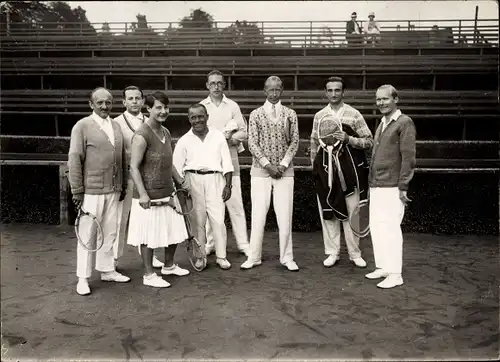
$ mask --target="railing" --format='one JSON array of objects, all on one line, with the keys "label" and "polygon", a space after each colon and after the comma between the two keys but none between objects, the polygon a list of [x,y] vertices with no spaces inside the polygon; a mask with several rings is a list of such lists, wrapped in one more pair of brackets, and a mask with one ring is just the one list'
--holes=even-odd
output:
[{"label": "railing", "polygon": [[[277,21],[271,22],[246,23],[238,27],[231,22],[214,22],[211,27],[199,27],[181,28],[179,23],[148,23],[147,27],[130,30],[130,23],[93,23],[92,27],[82,23],[41,23],[32,25],[20,23],[12,23],[0,29],[1,40],[32,40],[73,41],[76,35],[82,40],[86,38],[89,40],[94,38],[137,41],[132,35],[138,36],[152,44],[174,45],[208,43],[238,45],[298,47],[343,47],[347,44],[344,21],[298,21],[292,22]],[[498,19],[479,20],[476,25],[475,20],[397,20],[377,21],[381,29],[381,45],[401,46],[416,43],[420,46],[440,46],[449,45],[462,46],[479,45],[498,46]],[[359,21],[360,26],[365,29],[367,21]],[[365,36],[361,36],[362,42]]]}]

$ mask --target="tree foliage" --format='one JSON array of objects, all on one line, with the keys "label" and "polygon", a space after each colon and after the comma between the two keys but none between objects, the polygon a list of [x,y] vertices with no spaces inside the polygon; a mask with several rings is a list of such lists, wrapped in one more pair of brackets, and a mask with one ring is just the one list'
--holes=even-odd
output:
[{"label": "tree foliage", "polygon": [[221,34],[225,41],[229,41],[234,44],[240,45],[263,44],[265,40],[261,30],[257,24],[245,21],[237,21],[226,28],[222,29]]}]

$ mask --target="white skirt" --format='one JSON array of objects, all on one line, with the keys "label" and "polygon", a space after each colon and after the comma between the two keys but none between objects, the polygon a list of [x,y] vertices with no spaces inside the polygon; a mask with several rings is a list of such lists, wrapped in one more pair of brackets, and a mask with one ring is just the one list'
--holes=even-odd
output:
[{"label": "white skirt", "polygon": [[[169,206],[154,206],[147,209],[142,208],[139,203],[139,199],[134,198],[132,201],[129,224],[127,245],[137,246],[142,244],[154,249],[180,243],[186,240],[188,237],[184,219],[182,215],[180,215]],[[151,201],[166,201],[168,197],[154,200]]]}]

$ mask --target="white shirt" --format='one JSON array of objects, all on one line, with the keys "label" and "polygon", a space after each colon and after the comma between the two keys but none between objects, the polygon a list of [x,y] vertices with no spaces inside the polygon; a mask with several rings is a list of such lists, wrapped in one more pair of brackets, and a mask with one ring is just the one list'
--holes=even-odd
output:
[{"label": "white shirt", "polygon": [[109,140],[113,146],[115,145],[115,141],[113,128],[111,122],[111,118],[104,119],[99,116],[94,112],[93,111],[92,116],[94,120],[99,126],[106,134],[107,135]]},{"label": "white shirt", "polygon": [[240,108],[237,103],[223,95],[221,102],[217,107],[211,100],[210,96],[199,102],[205,106],[209,115],[209,118],[207,123],[209,127],[213,127],[223,133],[225,127],[227,123],[233,120],[239,125],[241,125],[246,128],[245,122],[242,114]]},{"label": "white shirt", "polygon": [[[266,113],[270,119],[274,121],[280,118],[281,111],[282,108],[281,101],[279,101],[274,105],[267,100],[266,101],[263,106]],[[276,117],[273,116],[273,106],[274,106],[276,110],[275,115],[276,113]]]},{"label": "white shirt", "polygon": [[382,119],[382,132],[384,131],[386,127],[391,123],[389,122],[395,121],[401,116],[402,112],[398,109],[398,111],[397,109],[388,121],[386,116],[383,116]]},{"label": "white shirt", "polygon": [[147,119],[140,111],[136,117],[127,111],[125,111],[122,115],[124,118],[124,120],[126,116],[126,120],[130,122],[135,132]]},{"label": "white shirt", "polygon": [[173,165],[180,174],[184,175],[186,170],[209,171],[216,171],[225,174],[234,170],[228,145],[223,133],[213,128],[209,127],[209,131],[203,141],[190,130],[178,140],[173,153]]}]

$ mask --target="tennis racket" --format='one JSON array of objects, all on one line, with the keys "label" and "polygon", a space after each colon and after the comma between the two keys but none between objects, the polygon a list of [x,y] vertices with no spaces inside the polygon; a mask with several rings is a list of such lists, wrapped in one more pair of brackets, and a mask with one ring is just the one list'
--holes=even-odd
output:
[{"label": "tennis racket", "polygon": [[365,237],[369,234],[370,230],[369,223],[369,200],[361,200],[351,214],[349,218],[349,223],[351,228],[354,235],[361,238]]},{"label": "tennis racket", "polygon": [[102,247],[104,240],[102,228],[96,216],[86,211],[82,208],[79,208],[78,214],[76,218],[74,227],[76,236],[79,243],[83,248],[89,252],[96,252]]},{"label": "tennis racket", "polygon": [[186,242],[188,257],[191,264],[196,271],[201,271],[206,267],[207,259],[204,246],[202,245],[192,233],[190,220],[188,215],[193,211],[193,204],[192,199],[188,191],[184,189],[177,189],[173,194],[170,200],[166,201],[155,201],[151,202],[151,206],[161,206],[165,205],[171,207],[179,214],[183,216],[188,236]]},{"label": "tennis racket", "polygon": [[336,117],[330,114],[327,114],[321,118],[318,123],[318,127],[317,131],[320,144],[324,147],[331,146],[335,147],[339,146],[341,142],[333,137],[335,135],[343,133],[341,121]]}]

